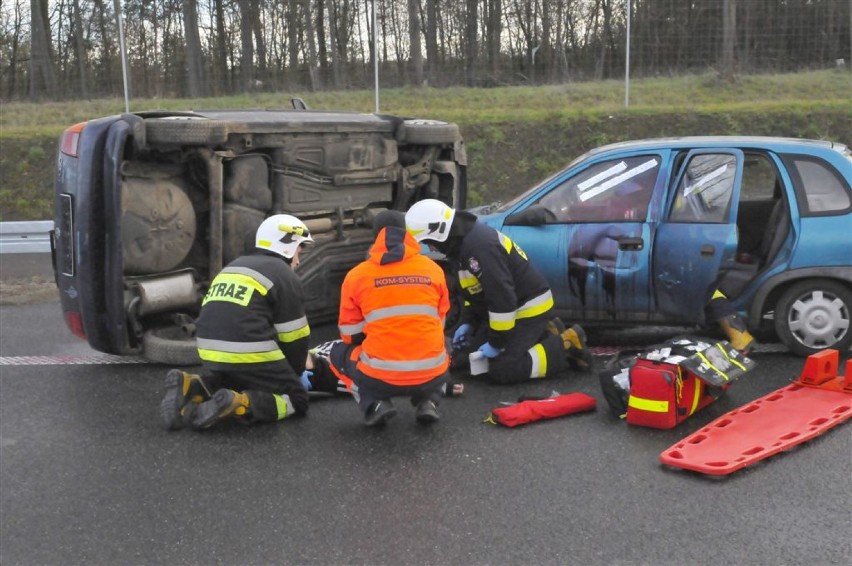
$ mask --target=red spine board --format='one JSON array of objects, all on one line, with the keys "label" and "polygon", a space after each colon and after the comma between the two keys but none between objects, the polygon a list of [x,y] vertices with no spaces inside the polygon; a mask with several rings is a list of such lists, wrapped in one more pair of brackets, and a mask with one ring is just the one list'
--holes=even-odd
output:
[{"label": "red spine board", "polygon": [[826,350],[809,358],[798,381],[727,413],[661,453],[660,460],[666,465],[712,475],[725,475],[803,443],[852,418],[852,359],[846,362],[846,379],[837,376],[838,354],[837,350]]}]

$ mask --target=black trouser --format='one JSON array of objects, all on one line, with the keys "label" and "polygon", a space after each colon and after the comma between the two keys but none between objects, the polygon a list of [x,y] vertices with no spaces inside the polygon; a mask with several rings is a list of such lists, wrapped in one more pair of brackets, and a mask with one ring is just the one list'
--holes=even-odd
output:
[{"label": "black trouser", "polygon": [[302,385],[299,378],[288,364],[265,364],[254,367],[239,366],[225,371],[219,366],[213,369],[204,364],[205,371],[201,377],[207,389],[212,393],[219,389],[225,388],[245,393],[250,401],[250,421],[275,421],[279,419],[275,394],[288,396],[293,407],[295,415],[304,415],[308,408],[308,394]]},{"label": "black trouser", "polygon": [[350,359],[352,351],[355,345],[341,343],[333,345],[330,355],[330,362],[336,371],[352,380],[358,391],[353,390],[353,394],[363,412],[375,401],[387,400],[393,397],[410,397],[412,404],[417,405],[426,400],[431,400],[437,405],[443,393],[443,386],[447,379],[448,371],[424,383],[407,386],[395,385],[366,375],[357,368],[357,360]]},{"label": "black trouser", "polygon": [[[489,360],[488,377],[496,383],[507,384],[519,383],[534,377],[550,377],[565,371],[566,365],[564,341],[561,337],[549,333],[546,329],[547,322],[552,318],[552,313],[548,312],[540,316],[516,320],[514,328],[508,332],[504,351],[498,356]],[[529,352],[537,344],[541,344],[546,372],[544,376],[531,376],[534,362]],[[481,323],[469,340],[471,345],[470,352],[475,351],[487,341],[488,323]]]}]

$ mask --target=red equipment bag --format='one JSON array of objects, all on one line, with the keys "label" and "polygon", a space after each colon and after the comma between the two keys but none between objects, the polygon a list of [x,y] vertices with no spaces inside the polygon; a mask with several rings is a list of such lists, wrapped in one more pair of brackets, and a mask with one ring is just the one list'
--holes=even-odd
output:
[{"label": "red equipment bag", "polygon": [[508,406],[493,409],[486,421],[495,424],[499,424],[509,427],[513,427],[544,419],[551,419],[576,413],[594,410],[596,406],[596,398],[582,393],[570,393],[538,400],[527,400]]},{"label": "red equipment bag", "polygon": [[604,396],[614,415],[626,419],[629,424],[661,429],[670,429],[717,399],[742,375],[754,367],[754,361],[736,351],[728,342],[696,337],[678,337],[643,351],[623,352],[615,356],[599,375]]},{"label": "red equipment bag", "polygon": [[691,373],[683,370],[679,365],[639,358],[630,370],[630,386],[626,419],[629,424],[660,429],[671,429],[697,411],[715,401],[718,396],[710,393],[704,382]]}]

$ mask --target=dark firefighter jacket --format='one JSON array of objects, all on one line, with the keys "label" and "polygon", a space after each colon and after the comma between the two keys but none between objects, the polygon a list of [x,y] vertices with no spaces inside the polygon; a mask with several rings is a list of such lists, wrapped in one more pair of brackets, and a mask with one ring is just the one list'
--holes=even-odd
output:
[{"label": "dark firefighter jacket", "polygon": [[279,256],[258,250],[252,254],[240,257],[229,264],[214,278],[202,303],[201,313],[196,323],[198,352],[206,367],[217,370],[262,368],[266,370],[279,366],[285,371],[290,367],[298,376],[305,368],[310,329],[305,315],[301,283],[291,267]]},{"label": "dark firefighter jacket", "polygon": [[547,281],[528,260],[525,252],[510,239],[496,230],[479,222],[471,224],[468,232],[462,237],[458,258],[458,277],[465,300],[463,322],[488,323],[488,341],[497,348],[505,347],[507,333],[514,328],[516,320],[541,315],[549,311],[553,305],[553,298]]},{"label": "dark firefighter jacket", "polygon": [[449,295],[443,271],[435,262],[419,253],[419,245],[409,233],[399,227],[386,227],[380,231],[367,259],[349,272],[342,285],[339,318],[339,331],[344,343],[360,344],[353,352],[353,360],[357,356],[359,370],[368,376],[396,385],[416,385],[431,380],[447,371],[449,360],[446,352],[443,328],[445,316],[449,309]]}]

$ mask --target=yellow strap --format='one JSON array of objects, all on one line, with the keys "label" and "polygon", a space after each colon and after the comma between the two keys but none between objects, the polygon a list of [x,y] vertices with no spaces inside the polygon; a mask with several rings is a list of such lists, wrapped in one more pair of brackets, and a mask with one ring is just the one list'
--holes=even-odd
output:
[{"label": "yellow strap", "polygon": [[641,398],[633,395],[630,395],[628,399],[628,406],[632,407],[638,410],[660,413],[667,413],[669,410],[669,402],[664,400],[658,400]]},{"label": "yellow strap", "polygon": [[740,363],[736,360],[731,358],[728,354],[725,348],[723,348],[721,344],[717,343],[716,346],[721,351],[728,361],[732,363],[737,366],[744,371],[747,371],[746,367]]},{"label": "yellow strap", "polygon": [[718,368],[711,363],[700,351],[697,355],[711,368],[717,372],[718,374],[722,376],[725,381],[729,381],[730,379],[728,375],[723,372]]},{"label": "yellow strap", "polygon": [[694,396],[692,405],[688,414],[691,415],[697,410],[699,401],[701,396],[702,388],[702,383],[699,379],[695,379],[695,383]]}]

